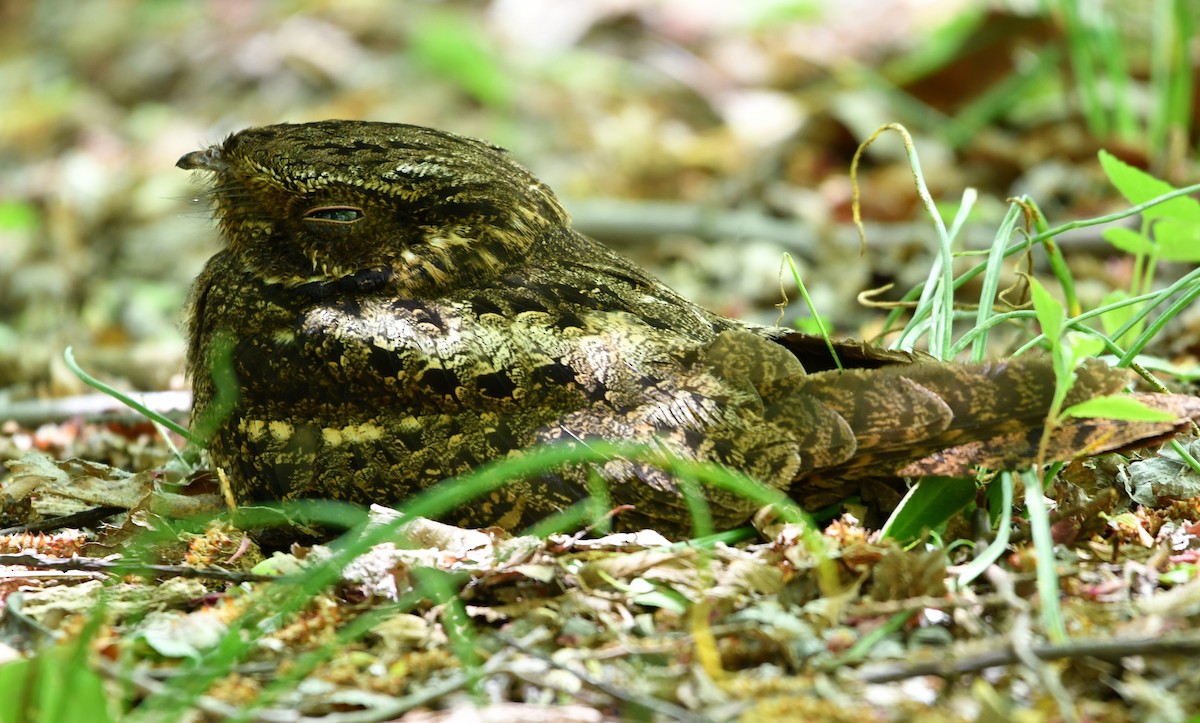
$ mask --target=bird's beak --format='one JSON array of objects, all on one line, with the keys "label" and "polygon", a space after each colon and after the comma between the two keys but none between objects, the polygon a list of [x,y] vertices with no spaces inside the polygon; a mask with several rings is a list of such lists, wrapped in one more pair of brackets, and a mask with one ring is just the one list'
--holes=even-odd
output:
[{"label": "bird's beak", "polygon": [[228,166],[222,157],[219,147],[213,146],[208,148],[188,153],[181,157],[176,163],[176,167],[186,170],[195,170],[217,172],[226,170]]}]

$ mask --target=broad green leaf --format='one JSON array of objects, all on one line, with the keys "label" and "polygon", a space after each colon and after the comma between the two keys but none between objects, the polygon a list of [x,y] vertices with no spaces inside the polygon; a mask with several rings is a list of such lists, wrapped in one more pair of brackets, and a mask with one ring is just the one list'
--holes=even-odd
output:
[{"label": "broad green leaf", "polygon": [[1174,218],[1159,220],[1154,226],[1154,235],[1158,245],[1160,260],[1190,263],[1200,262],[1200,223]]},{"label": "broad green leaf", "polygon": [[17,660],[0,666],[0,723],[51,723],[107,723],[113,720],[102,681],[96,673],[73,658],[72,651],[67,647],[61,645],[41,650],[33,659]]},{"label": "broad green leaf", "polygon": [[1149,238],[1131,229],[1120,227],[1116,227],[1103,230],[1102,237],[1117,249],[1133,255],[1152,255],[1158,250],[1154,242]]},{"label": "broad green leaf", "polygon": [[1072,331],[1064,335],[1062,342],[1069,352],[1070,367],[1075,368],[1087,358],[1094,357],[1104,352],[1105,348],[1105,340],[1093,335]]},{"label": "broad green leaf", "polygon": [[1060,340],[1065,322],[1065,312],[1063,307],[1045,288],[1041,283],[1031,277],[1031,294],[1036,316],[1042,328],[1043,333],[1052,344],[1057,344]]},{"label": "broad green leaf", "polygon": [[[1111,336],[1133,316],[1138,310],[1138,306],[1130,304],[1105,311],[1100,315],[1101,324],[1106,335]],[[1118,289],[1108,292],[1102,299],[1102,307],[1116,304],[1129,298],[1129,292]]]},{"label": "broad green leaf", "polygon": [[64,678],[65,687],[62,696],[58,701],[57,713],[54,719],[56,723],[106,723],[113,720],[103,682],[98,674],[89,668],[76,668]]},{"label": "broad green leaf", "polygon": [[1149,422],[1172,421],[1177,417],[1168,412],[1150,407],[1137,400],[1126,395],[1108,395],[1093,398],[1067,408],[1063,415],[1081,418],[1103,418],[1116,420]]},{"label": "broad green leaf", "polygon": [[923,477],[907,496],[885,525],[885,536],[903,542],[917,538],[923,531],[939,529],[943,524],[957,514],[975,499],[976,487],[974,480],[960,477],[931,477]]},{"label": "broad green leaf", "polygon": [[[1100,163],[1110,180],[1120,193],[1132,204],[1139,205],[1176,190],[1173,186],[1143,171],[1125,163],[1106,151],[1102,149],[1099,153]],[[1145,210],[1143,214],[1147,219],[1172,217],[1177,219],[1200,223],[1200,203],[1189,197],[1179,197]]]},{"label": "broad green leaf", "polygon": [[0,698],[0,723],[14,723],[28,719],[29,714],[25,700],[29,697],[29,689],[36,679],[34,675],[34,661],[22,659],[13,661],[0,665],[0,691],[4,691]]}]

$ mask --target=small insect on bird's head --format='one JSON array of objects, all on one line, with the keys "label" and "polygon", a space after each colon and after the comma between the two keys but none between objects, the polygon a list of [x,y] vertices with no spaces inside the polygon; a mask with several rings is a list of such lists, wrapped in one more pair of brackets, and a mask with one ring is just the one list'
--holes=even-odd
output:
[{"label": "small insect on bird's head", "polygon": [[303,124],[285,124],[251,128],[232,135],[222,143],[182,156],[177,167],[213,173],[210,197],[229,251],[263,280],[291,287],[336,282],[360,275],[386,278],[393,289],[408,296],[434,295],[465,280],[484,279],[523,259],[539,236],[567,228],[570,219],[548,187],[511,159],[506,151],[488,143],[422,127],[400,124],[334,120]]}]

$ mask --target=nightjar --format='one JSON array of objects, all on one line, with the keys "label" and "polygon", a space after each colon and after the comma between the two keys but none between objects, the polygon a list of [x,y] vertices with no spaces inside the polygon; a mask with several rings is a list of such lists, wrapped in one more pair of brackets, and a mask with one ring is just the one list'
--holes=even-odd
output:
[{"label": "nightjar", "polygon": [[[1031,463],[1055,383],[1049,362],[1032,357],[980,365],[952,365],[848,342],[835,345],[847,371],[836,371],[823,341],[791,331],[722,318],[691,303],[621,256],[571,229],[570,219],[550,189],[497,146],[432,129],[400,124],[333,120],[252,128],[180,159],[178,167],[211,173],[211,200],[225,245],[196,279],[187,311],[188,369],[193,385],[196,423],[237,504],[313,498],[396,505],[445,479],[545,443],[587,445],[597,440],[649,442],[680,458],[720,463],[777,488],[810,506],[845,497],[862,477],[966,473],[975,465],[1002,469]],[[457,508],[445,520],[462,525],[519,529],[583,500],[597,476],[606,482],[618,529],[652,527],[676,537],[692,531],[688,506],[670,466],[616,456],[592,467],[570,466],[517,480]],[[1170,434],[1200,412],[1200,403],[1189,397],[1143,395],[1143,400],[1174,413],[1174,421],[1161,423],[1078,422],[1059,430],[1050,448],[1051,456],[1095,453]],[[1068,403],[1122,389],[1125,374],[1097,363],[1083,367]],[[717,528],[744,524],[758,505],[728,491],[704,491]]]}]

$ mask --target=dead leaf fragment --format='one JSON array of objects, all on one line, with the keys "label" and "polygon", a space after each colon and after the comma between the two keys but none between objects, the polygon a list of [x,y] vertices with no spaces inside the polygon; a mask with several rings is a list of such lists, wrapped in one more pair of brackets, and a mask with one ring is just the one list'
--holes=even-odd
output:
[{"label": "dead leaf fragment", "polygon": [[896,600],[926,596],[939,597],[946,594],[946,558],[944,550],[940,548],[925,550],[905,550],[897,548],[886,548],[882,556],[874,567],[870,595],[876,601]]},{"label": "dead leaf fragment", "polygon": [[[1133,500],[1139,504],[1150,507],[1158,504],[1160,498],[1184,499],[1200,496],[1200,479],[1174,450],[1165,446],[1155,457],[1131,462],[1128,467],[1119,471],[1117,477]],[[1193,440],[1186,448],[1194,457],[1200,454],[1200,440]]]}]

